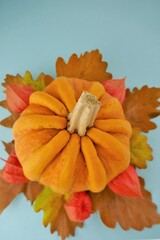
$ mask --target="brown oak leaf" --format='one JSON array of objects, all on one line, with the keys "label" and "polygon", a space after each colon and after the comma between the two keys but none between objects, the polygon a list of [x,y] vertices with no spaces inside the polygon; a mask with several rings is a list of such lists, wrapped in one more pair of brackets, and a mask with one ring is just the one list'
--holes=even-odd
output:
[{"label": "brown oak leaf", "polygon": [[136,88],[134,88],[132,93],[129,89],[127,89],[125,101],[124,100],[123,107],[126,119],[131,123],[132,127],[136,127],[140,128],[143,132],[148,132],[148,131],[156,128],[156,124],[149,120],[160,115],[160,111],[158,108],[160,105],[160,101],[158,101],[160,97],[160,88],[154,88],[156,87],[149,88],[148,86],[144,86],[140,89]]},{"label": "brown oak leaf", "polygon": [[53,77],[49,75],[45,75],[44,78],[45,87],[46,86],[47,86],[55,79]]},{"label": "brown oak leaf", "polygon": [[102,82],[108,79],[111,79],[112,77],[111,73],[106,72],[107,66],[108,68],[108,63],[102,61],[102,56],[99,52],[98,50],[93,50],[90,52],[85,52],[82,56],[82,53],[79,58],[76,54],[72,54],[68,62],[69,63],[65,63],[64,59],[60,57],[57,59],[56,66],[56,70],[57,76],[75,77],[85,79],[91,81],[97,81]]},{"label": "brown oak leaf", "polygon": [[138,230],[142,230],[145,226],[149,228],[153,226],[152,225],[160,223],[160,214],[157,213],[157,208],[156,206],[153,202],[152,204],[151,193],[144,189],[144,181],[141,177],[140,180],[142,190],[142,194],[144,198],[130,197],[121,196],[112,192],[112,191],[107,188],[103,191],[100,193],[91,193],[90,195],[92,200],[93,208],[94,211],[98,211],[100,212],[100,216],[102,220],[105,225],[111,228],[115,227],[118,222],[124,230],[127,230],[131,228]]},{"label": "brown oak leaf", "polygon": [[42,190],[43,188],[44,187],[35,182],[31,182],[23,184],[13,184],[5,182],[2,178],[2,170],[0,170],[0,213],[7,207],[18,194],[23,193],[25,195],[27,199],[31,201],[32,204],[34,200],[35,200]]},{"label": "brown oak leaf", "polygon": [[0,102],[0,106],[6,109],[8,109],[7,101],[5,100],[1,101]]},{"label": "brown oak leaf", "polygon": [[58,235],[60,235],[62,240],[63,240],[70,235],[74,236],[76,227],[82,227],[83,225],[82,223],[78,223],[70,221],[65,211],[64,206],[65,202],[64,197],[64,195],[59,194],[55,193],[49,188],[44,188],[44,189],[38,197],[35,202],[34,206],[34,210],[39,213],[40,209],[44,211],[43,222],[44,226],[46,226],[50,223],[50,229],[52,233],[56,231],[58,232]]},{"label": "brown oak leaf", "polygon": [[9,155],[14,149],[14,141],[9,142],[7,143],[3,141],[2,142],[5,148],[5,150]]},{"label": "brown oak leaf", "polygon": [[19,114],[12,113],[11,115],[4,119],[0,121],[0,125],[4,126],[5,127],[12,128],[13,126],[13,125],[18,118],[19,116]]}]

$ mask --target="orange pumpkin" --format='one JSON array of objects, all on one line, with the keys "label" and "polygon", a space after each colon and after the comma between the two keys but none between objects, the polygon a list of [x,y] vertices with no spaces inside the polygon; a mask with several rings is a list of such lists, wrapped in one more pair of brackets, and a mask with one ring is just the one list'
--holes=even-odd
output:
[{"label": "orange pumpkin", "polygon": [[13,131],[16,153],[23,168],[26,177],[31,180],[38,181],[44,185],[49,187],[55,192],[63,194],[70,192],[76,192],[88,190],[95,192],[101,192],[109,182],[128,167],[130,161],[129,140],[131,133],[131,128],[129,122],[125,120],[121,104],[117,99],[106,93],[104,87],[99,82],[90,82],[85,80],[74,78],[60,77],[55,80],[42,92],[34,92],[30,97],[30,104],[23,112],[18,120],[14,123]]}]

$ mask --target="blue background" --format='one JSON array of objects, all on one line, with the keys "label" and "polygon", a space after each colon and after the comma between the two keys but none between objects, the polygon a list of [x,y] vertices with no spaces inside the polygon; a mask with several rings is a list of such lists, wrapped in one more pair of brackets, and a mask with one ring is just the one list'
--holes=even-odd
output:
[{"label": "blue background", "polygon": [[[55,76],[55,70],[54,65],[57,57],[62,56],[66,61],[73,52],[78,54],[98,48],[103,55],[103,59],[109,62],[108,70],[113,73],[114,78],[119,78],[127,76],[127,85],[130,89],[136,86],[140,87],[145,84],[160,87],[160,0],[77,0],[26,0],[0,0],[0,81],[2,82],[6,74],[24,74],[26,70],[30,70],[35,79],[41,71]],[[55,240],[59,239],[57,234],[50,235],[49,228],[45,229],[42,225],[42,212],[35,214],[30,204],[21,194],[12,203],[0,216],[0,240],[7,240],[13,239],[20,240]],[[145,229],[141,232],[133,230],[125,232],[118,225],[115,230],[109,229],[102,224],[97,213],[86,221],[83,229],[76,229],[76,240],[96,240],[100,239],[121,240],[160,238],[160,225],[152,227],[151,229]],[[159,128],[149,134],[149,143],[152,145],[154,153],[154,161],[148,163],[147,171],[142,170],[138,173],[145,178],[146,184],[146,188],[152,192],[153,200],[158,206],[160,211],[160,162],[159,135],[160,119],[154,119]],[[12,140],[10,130],[0,127],[0,139],[6,141]],[[8,157],[1,142],[0,145],[0,155],[4,158]],[[9,113],[1,108],[0,111],[0,120]],[[4,99],[1,86],[0,99]],[[4,163],[0,163],[1,168]]]}]

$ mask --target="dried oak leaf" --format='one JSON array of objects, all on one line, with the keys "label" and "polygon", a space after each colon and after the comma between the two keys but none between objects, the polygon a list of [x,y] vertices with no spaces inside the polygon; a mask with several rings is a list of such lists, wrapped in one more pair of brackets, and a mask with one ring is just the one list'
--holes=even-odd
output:
[{"label": "dried oak leaf", "polygon": [[133,128],[132,135],[130,141],[131,160],[131,164],[139,168],[146,168],[147,166],[147,160],[150,161],[153,159],[152,153],[152,149],[148,143],[147,142],[147,136],[141,134],[141,130],[137,128]]},{"label": "dried oak leaf", "polygon": [[0,125],[4,126],[5,127],[12,128],[14,123],[15,123],[15,121],[19,118],[19,114],[12,113],[11,115],[4,119],[0,121]]},{"label": "dried oak leaf", "polygon": [[148,86],[144,86],[140,89],[136,88],[134,88],[132,93],[128,88],[126,92],[126,97],[124,103],[123,102],[123,107],[126,119],[131,123],[132,127],[136,127],[140,128],[143,132],[148,132],[148,131],[156,128],[156,124],[149,120],[152,118],[156,117],[160,115],[160,111],[158,108],[160,105],[160,101],[158,101],[160,97],[160,88],[154,88],[156,87],[149,88]]},{"label": "dried oak leaf", "polygon": [[14,149],[14,141],[9,142],[7,143],[3,141],[2,142],[5,148],[5,150],[9,155]]},{"label": "dried oak leaf", "polygon": [[107,62],[103,62],[102,60],[102,56],[99,52],[99,50],[93,50],[90,52],[85,52],[82,56],[82,53],[79,58],[76,54],[72,54],[68,62],[69,63],[65,63],[64,59],[60,57],[57,59],[56,66],[56,70],[57,76],[60,76],[73,77],[85,79],[91,81],[97,81],[102,82],[108,79],[111,79],[112,77],[111,73],[106,72],[106,71],[108,64]]},{"label": "dried oak leaf", "polygon": [[61,238],[63,240],[70,235],[74,236],[76,227],[82,227],[82,223],[71,222],[68,217],[65,211],[64,206],[65,201],[64,199],[64,195],[59,194],[55,193],[49,188],[45,188],[36,200],[34,206],[34,210],[37,212],[41,210],[45,211],[44,212],[43,223],[45,227],[49,224],[50,224],[50,228],[51,232],[57,231]]},{"label": "dried oak leaf", "polygon": [[0,170],[0,213],[7,207],[18,194],[23,193],[26,197],[27,199],[31,201],[32,204],[34,200],[35,200],[42,190],[43,188],[41,185],[35,182],[31,182],[23,184],[13,184],[5,182],[2,178],[2,170]]},{"label": "dried oak leaf", "polygon": [[1,101],[0,102],[0,106],[6,109],[8,109],[7,101],[5,100]]},{"label": "dried oak leaf", "polygon": [[105,225],[113,229],[116,225],[116,223],[119,223],[121,227],[125,230],[132,228],[137,230],[141,230],[145,227],[151,228],[154,224],[159,224],[160,222],[160,216],[157,212],[157,208],[155,204],[152,201],[151,197],[151,193],[144,189],[144,181],[141,177],[140,180],[142,190],[142,194],[144,198],[128,197],[117,195],[107,188],[103,191],[100,193],[92,193],[90,194],[92,201],[93,207],[93,211],[99,211],[102,220]]}]

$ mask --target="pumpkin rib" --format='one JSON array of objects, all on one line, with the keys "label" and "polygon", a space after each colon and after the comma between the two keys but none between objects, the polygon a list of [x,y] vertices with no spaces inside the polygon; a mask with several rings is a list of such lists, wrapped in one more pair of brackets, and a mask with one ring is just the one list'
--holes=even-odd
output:
[{"label": "pumpkin rib", "polygon": [[79,153],[76,164],[74,181],[71,191],[71,192],[84,191],[88,190],[87,181],[88,172],[84,157],[81,151],[79,151]]},{"label": "pumpkin rib", "polygon": [[70,134],[65,130],[61,130],[59,133],[46,144],[34,150],[28,157],[24,158],[21,155],[21,162],[23,163],[23,167],[25,176],[31,180],[35,181],[39,180],[40,177],[44,170],[47,166],[66,145],[69,140],[70,136]]},{"label": "pumpkin rib", "polygon": [[105,148],[103,148],[100,146],[96,144],[95,146],[97,153],[97,154],[101,160],[104,167],[106,171],[107,177],[107,179],[106,184],[107,184],[118,175],[124,171],[128,166],[130,162],[122,159],[116,159],[116,157],[112,156],[109,155]]},{"label": "pumpkin rib", "polygon": [[106,92],[105,93],[99,100],[101,103],[101,107],[97,115],[96,119],[125,119],[122,106],[121,105],[118,99],[115,98],[111,96]]},{"label": "pumpkin rib", "polygon": [[91,83],[88,89],[86,89],[86,90],[93,95],[96,96],[96,97],[98,100],[104,95],[105,91],[104,87],[103,86],[103,85],[98,82],[92,82],[92,85]]},{"label": "pumpkin rib", "polygon": [[38,91],[31,94],[31,95],[29,100],[30,104],[36,104],[47,108],[51,110],[55,113],[60,116],[66,117],[67,115],[67,110],[63,103],[59,101],[59,100],[45,92],[42,92]]},{"label": "pumpkin rib", "polygon": [[30,104],[21,114],[21,116],[26,115],[32,114],[36,114],[51,115],[55,115],[55,113],[49,109],[45,107],[35,104]]},{"label": "pumpkin rib", "polygon": [[126,162],[124,161],[129,162],[130,157],[129,153],[129,149],[122,143],[117,139],[110,134],[107,133],[95,128],[92,128],[88,130],[86,134],[94,143],[100,146],[105,149],[108,154],[112,156],[116,156],[117,161],[124,160],[122,161]]},{"label": "pumpkin rib", "polygon": [[86,136],[85,136],[81,138],[81,149],[85,159],[88,172],[88,189],[94,192],[99,192],[103,190],[105,188],[107,179],[105,169],[101,161],[98,156],[94,146],[90,138]]},{"label": "pumpkin rib", "polygon": [[103,131],[113,133],[121,133],[129,137],[131,136],[132,130],[130,123],[126,120],[122,119],[97,119],[94,124],[95,127]]},{"label": "pumpkin rib", "polygon": [[74,89],[71,86],[68,82],[66,77],[59,77],[45,89],[45,93],[46,92],[54,96],[55,94],[61,102],[65,105],[69,112],[71,112],[73,109],[76,103],[76,97]]},{"label": "pumpkin rib", "polygon": [[71,191],[74,181],[75,174],[75,169],[78,156],[80,149],[80,138],[77,133],[73,133],[67,144],[63,149],[59,155],[46,167],[41,176],[39,180],[42,184],[48,185],[53,191],[62,194],[64,194]]},{"label": "pumpkin rib", "polygon": [[62,129],[66,128],[67,124],[67,120],[66,118],[54,115],[45,115],[37,114],[33,114],[31,115],[24,115],[15,122],[13,129],[13,133],[19,131],[17,132],[21,132],[25,130],[32,129],[45,129],[43,128],[51,129],[49,128],[58,129]]}]

